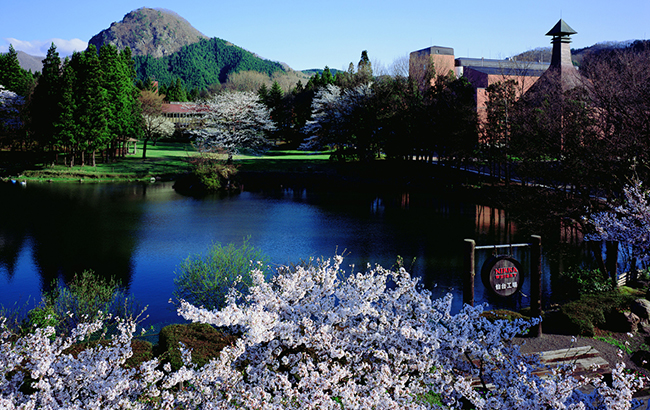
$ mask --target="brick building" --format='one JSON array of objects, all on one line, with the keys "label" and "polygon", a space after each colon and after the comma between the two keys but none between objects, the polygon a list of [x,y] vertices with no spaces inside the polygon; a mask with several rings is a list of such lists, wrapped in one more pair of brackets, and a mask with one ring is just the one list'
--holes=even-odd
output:
[{"label": "brick building", "polygon": [[[432,60],[436,75],[445,75],[452,71],[458,77],[464,76],[470,81],[475,90],[475,98],[478,116],[480,121],[486,120],[487,87],[494,83],[513,80],[519,85],[518,90],[519,95],[528,91],[540,78],[545,77],[550,81],[552,77],[557,78],[556,72],[560,73],[564,91],[568,87],[573,87],[579,83],[580,77],[576,69],[571,62],[570,35],[578,33],[561,20],[546,34],[552,37],[553,50],[551,63],[540,62],[522,61],[511,59],[500,60],[494,59],[455,57],[453,48],[435,46],[415,51],[410,53],[409,69],[411,74],[416,76],[425,69],[428,62]],[[547,70],[552,67],[554,75],[543,76]]]}]

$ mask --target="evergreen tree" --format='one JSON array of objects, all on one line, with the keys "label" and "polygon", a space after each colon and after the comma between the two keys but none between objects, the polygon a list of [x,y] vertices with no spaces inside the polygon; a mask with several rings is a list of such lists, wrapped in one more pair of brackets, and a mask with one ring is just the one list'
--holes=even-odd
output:
[{"label": "evergreen tree", "polygon": [[[77,102],[75,97],[76,87],[76,73],[74,69],[72,60],[66,58],[63,64],[60,86],[60,97],[57,108],[58,116],[54,122],[54,132],[53,145],[55,149],[70,152],[69,161],[70,167],[74,166],[74,156],[79,144],[77,137],[78,133],[76,120]],[[71,59],[75,60],[80,58],[80,53],[74,53]]]},{"label": "evergreen tree", "polygon": [[358,64],[357,75],[357,79],[356,84],[362,84],[371,82],[373,78],[372,66],[370,61],[366,50],[362,51],[360,60]]},{"label": "evergreen tree", "polygon": [[32,97],[30,105],[31,121],[31,127],[34,138],[42,144],[42,149],[47,144],[53,144],[55,131],[54,124],[60,115],[61,81],[61,60],[54,44],[52,43],[43,62],[43,66],[42,73],[39,78]]},{"label": "evergreen tree", "polygon": [[176,80],[171,83],[166,89],[166,93],[164,94],[166,97],[166,101],[175,102],[184,102],[188,100],[187,96],[187,92],[183,86],[181,78],[176,78]]},{"label": "evergreen tree", "polygon": [[95,46],[91,44],[80,56],[75,67],[77,74],[76,106],[77,110],[76,120],[81,134],[80,148],[81,158],[81,166],[85,165],[84,154],[85,150],[92,153],[92,166],[95,166],[95,154],[97,150],[104,149],[110,141],[109,122],[111,115],[108,102],[108,92],[102,85],[103,74],[100,61]]},{"label": "evergreen tree", "polygon": [[114,147],[113,154],[118,146],[129,136],[137,136],[139,128],[140,119],[137,101],[138,90],[134,85],[134,74],[130,52],[128,48],[119,53],[114,45],[103,45],[100,50],[100,58],[103,77],[103,87],[106,91],[109,103],[107,112],[108,138],[99,149],[107,149],[109,145]]},{"label": "evergreen tree", "polygon": [[268,106],[268,96],[269,92],[268,87],[265,85],[267,84],[263,84],[259,87],[258,91],[258,95],[261,101]]},{"label": "evergreen tree", "polygon": [[3,85],[7,90],[12,91],[23,97],[28,97],[34,82],[34,76],[28,71],[22,68],[18,60],[17,53],[12,44],[9,47],[8,53],[0,54],[0,85]]},{"label": "evergreen tree", "polygon": [[120,58],[122,65],[122,76],[123,92],[127,102],[126,110],[128,114],[125,121],[123,131],[123,136],[131,136],[135,138],[139,137],[142,133],[142,121],[140,104],[138,99],[140,94],[139,90],[134,85],[136,77],[135,66],[131,50],[128,46],[120,52]]},{"label": "evergreen tree", "polygon": [[332,75],[330,70],[328,66],[326,66],[323,72],[321,77],[323,85],[334,84],[335,82],[335,77]]}]

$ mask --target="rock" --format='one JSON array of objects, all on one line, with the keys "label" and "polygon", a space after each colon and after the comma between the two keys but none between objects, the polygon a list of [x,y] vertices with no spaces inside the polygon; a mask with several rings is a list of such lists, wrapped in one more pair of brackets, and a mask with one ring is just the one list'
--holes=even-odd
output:
[{"label": "rock", "polygon": [[637,332],[639,324],[641,320],[637,315],[631,312],[614,312],[606,316],[606,328],[613,331],[618,332]]},{"label": "rock", "polygon": [[623,314],[626,320],[626,330],[628,326],[629,327],[629,331],[634,333],[638,331],[638,326],[641,320],[640,320],[639,316],[631,312],[623,312]]},{"label": "rock", "polygon": [[646,320],[650,319],[650,301],[646,299],[637,299],[632,303],[631,308],[632,313],[636,315],[642,320]]}]

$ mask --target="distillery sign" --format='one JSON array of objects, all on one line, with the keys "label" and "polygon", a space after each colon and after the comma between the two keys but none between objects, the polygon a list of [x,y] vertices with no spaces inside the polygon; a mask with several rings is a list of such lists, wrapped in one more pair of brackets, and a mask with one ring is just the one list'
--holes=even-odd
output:
[{"label": "distillery sign", "polygon": [[502,297],[506,297],[510,296],[516,292],[521,288],[523,281],[523,277],[520,262],[509,256],[493,256],[484,263],[482,268],[481,275],[484,286],[489,289],[495,294]]}]

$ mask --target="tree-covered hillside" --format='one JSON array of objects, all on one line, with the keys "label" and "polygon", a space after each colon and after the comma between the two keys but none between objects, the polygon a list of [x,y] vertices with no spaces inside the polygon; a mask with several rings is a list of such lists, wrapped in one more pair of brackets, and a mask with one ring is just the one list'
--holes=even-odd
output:
[{"label": "tree-covered hillside", "polygon": [[161,84],[168,85],[180,78],[187,89],[206,90],[210,85],[224,83],[230,74],[242,71],[256,71],[270,75],[278,71],[285,71],[280,63],[262,59],[247,51],[230,43],[218,38],[207,39],[184,47],[179,51],[170,55],[159,58],[154,58],[150,56],[134,56],[137,78],[143,81],[149,79],[156,80]]}]

